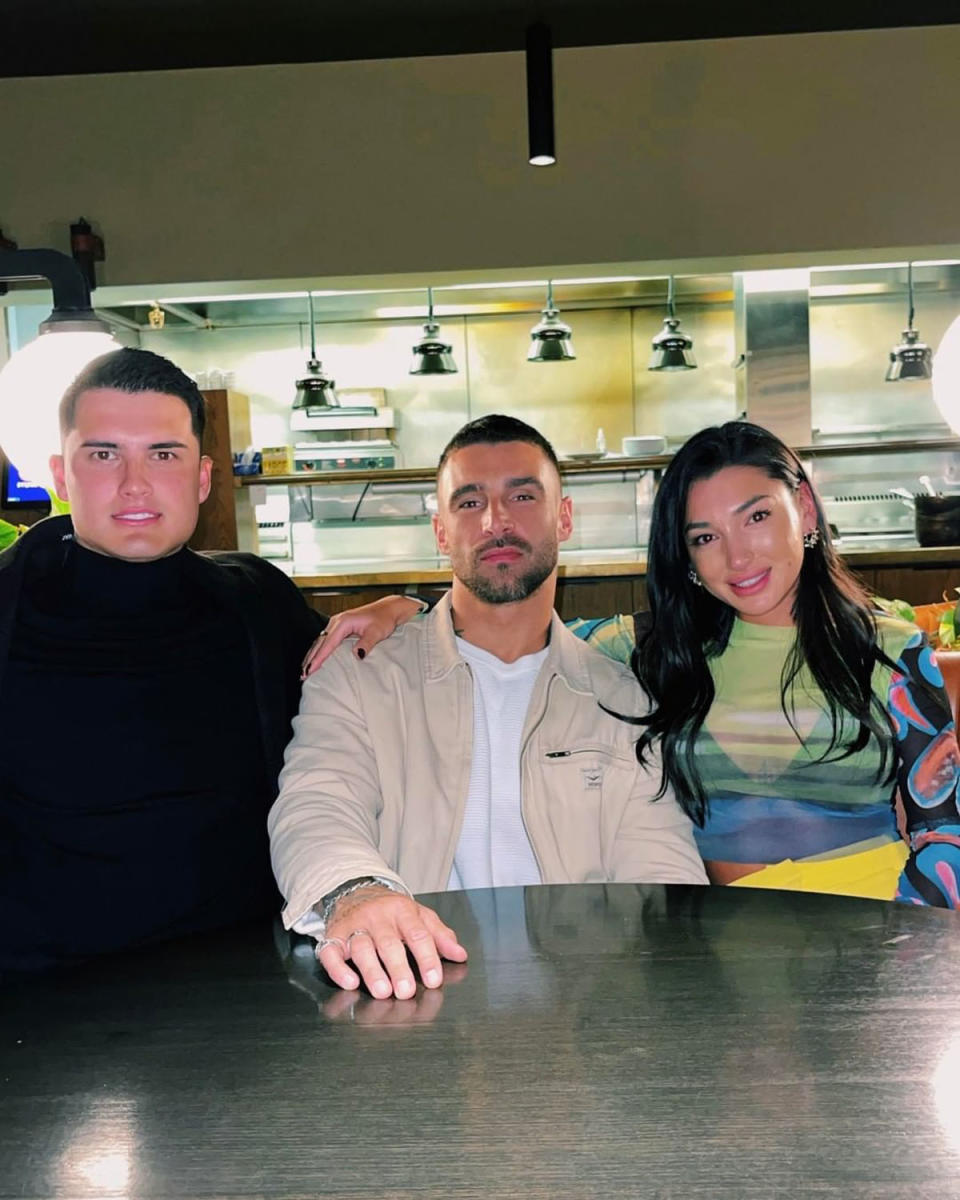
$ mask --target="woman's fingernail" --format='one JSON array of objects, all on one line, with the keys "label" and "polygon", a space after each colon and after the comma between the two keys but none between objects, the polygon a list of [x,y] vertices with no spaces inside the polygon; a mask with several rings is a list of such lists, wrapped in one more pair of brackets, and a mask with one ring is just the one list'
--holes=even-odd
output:
[{"label": "woman's fingernail", "polygon": [[363,648],[358,647],[356,652],[357,656],[361,660],[365,658],[366,652]]}]

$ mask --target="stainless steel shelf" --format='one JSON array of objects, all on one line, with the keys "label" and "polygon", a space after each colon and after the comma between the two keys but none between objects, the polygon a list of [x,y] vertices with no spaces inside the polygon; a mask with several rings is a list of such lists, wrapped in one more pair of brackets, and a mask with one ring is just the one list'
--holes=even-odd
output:
[{"label": "stainless steel shelf", "polygon": [[[432,467],[372,470],[307,472],[279,475],[234,476],[235,487],[259,485],[288,485],[338,484],[359,482],[396,483],[433,483],[437,470]],[[804,458],[826,458],[857,454],[888,454],[923,451],[946,450],[960,451],[960,437],[897,440],[882,442],[860,442],[796,447],[796,453]],[[652,456],[629,458],[611,456],[592,462],[561,460],[560,468],[562,476],[615,475],[633,471],[665,468],[673,458],[672,453]]]}]

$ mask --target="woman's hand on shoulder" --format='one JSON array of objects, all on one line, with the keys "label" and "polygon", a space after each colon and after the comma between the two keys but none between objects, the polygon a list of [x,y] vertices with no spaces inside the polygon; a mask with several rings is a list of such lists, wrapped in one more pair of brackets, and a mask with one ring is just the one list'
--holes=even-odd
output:
[{"label": "woman's hand on shoulder", "polygon": [[399,626],[418,614],[422,609],[421,603],[414,598],[400,595],[391,595],[335,615],[330,620],[326,628],[313,643],[302,662],[301,679],[305,679],[322,665],[347,637],[357,637],[352,653],[361,660],[381,641],[390,636]]}]

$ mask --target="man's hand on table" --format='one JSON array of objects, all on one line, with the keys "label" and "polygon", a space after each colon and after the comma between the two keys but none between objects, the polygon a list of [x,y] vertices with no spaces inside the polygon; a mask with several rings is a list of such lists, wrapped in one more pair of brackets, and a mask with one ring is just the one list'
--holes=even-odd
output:
[{"label": "man's hand on table", "polygon": [[467,963],[447,963],[444,972],[444,987],[435,989],[421,989],[413,999],[399,1000],[393,996],[381,1000],[362,992],[339,989],[329,994],[319,1007],[325,1019],[332,1022],[371,1026],[392,1026],[430,1024],[439,1015],[447,988],[460,982],[468,973]]},{"label": "man's hand on table", "polygon": [[317,957],[333,982],[346,990],[355,990],[363,982],[375,998],[382,999],[393,995],[400,999],[407,999],[415,995],[416,981],[407,955],[412,955],[425,988],[438,988],[443,981],[441,957],[457,963],[467,960],[467,952],[459,943],[453,930],[446,926],[434,912],[411,898],[378,885],[369,885],[348,894],[338,901],[317,949]]}]

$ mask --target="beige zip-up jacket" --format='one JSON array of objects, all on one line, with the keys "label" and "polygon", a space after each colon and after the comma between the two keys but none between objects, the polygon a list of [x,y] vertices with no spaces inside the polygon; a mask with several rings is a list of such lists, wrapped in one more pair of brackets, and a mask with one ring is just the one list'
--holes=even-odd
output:
[{"label": "beige zip-up jacket", "polygon": [[[446,890],[458,842],[470,779],[473,732],[473,682],[470,668],[457,652],[448,594],[426,618],[406,624],[360,663],[345,644],[306,682],[280,779],[280,792],[268,819],[274,870],[286,903],[282,917],[289,929],[325,895],[349,879],[370,875],[386,878],[413,894]],[[707,883],[689,821],[670,794],[654,802],[660,771],[640,769],[634,753],[635,727],[602,711],[599,701],[616,712],[637,714],[644,698],[631,672],[578,640],[554,614],[547,657],[537,677],[522,736],[521,785],[523,819],[544,883],[607,881]]]}]

